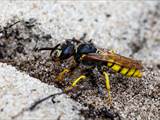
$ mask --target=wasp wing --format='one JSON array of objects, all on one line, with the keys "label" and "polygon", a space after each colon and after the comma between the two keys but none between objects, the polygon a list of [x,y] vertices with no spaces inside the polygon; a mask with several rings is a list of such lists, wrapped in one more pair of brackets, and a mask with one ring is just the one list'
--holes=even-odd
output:
[{"label": "wasp wing", "polygon": [[106,52],[96,53],[90,53],[86,55],[83,56],[82,60],[92,61],[96,61],[96,62],[100,61],[106,63],[111,62],[109,63],[114,63],[121,66],[128,68],[131,68],[142,69],[142,65],[140,61],[131,59],[132,58],[125,57],[118,54],[114,53],[110,51],[104,51]]}]

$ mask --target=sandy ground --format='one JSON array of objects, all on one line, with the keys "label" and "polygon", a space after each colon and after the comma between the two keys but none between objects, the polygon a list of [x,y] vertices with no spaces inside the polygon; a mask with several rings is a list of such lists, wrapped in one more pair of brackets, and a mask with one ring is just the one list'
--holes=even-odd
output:
[{"label": "sandy ground", "polygon": [[[0,46],[0,57],[1,61],[11,64],[17,68],[20,72],[14,68],[3,63],[0,64],[0,80],[1,84],[0,91],[1,98],[0,99],[1,119],[12,119],[12,116],[18,113],[25,108],[26,108],[35,100],[46,95],[59,91],[54,85],[60,87],[54,83],[54,75],[52,75],[55,67],[49,58],[48,53],[44,52],[38,53],[34,51],[35,47],[40,47],[53,46],[63,41],[68,38],[76,37],[78,40],[84,33],[88,33],[86,40],[93,39],[94,44],[99,47],[116,50],[116,52],[122,55],[129,56],[135,59],[141,60],[144,66],[144,73],[142,79],[125,78],[120,75],[110,74],[113,102],[113,107],[110,108],[106,103],[106,99],[96,94],[92,94],[98,89],[83,91],[78,98],[72,96],[72,100],[65,96],[60,96],[60,103],[56,103],[55,107],[51,102],[44,103],[32,113],[27,111],[23,114],[20,114],[16,119],[38,118],[41,119],[45,118],[48,119],[52,118],[55,119],[86,119],[93,119],[93,114],[95,112],[88,108],[88,110],[85,115],[80,109],[79,102],[83,106],[84,104],[91,105],[96,109],[100,109],[104,107],[119,114],[120,118],[125,120],[132,119],[144,119],[155,120],[160,119],[160,48],[160,2],[156,1],[139,1],[131,2],[127,1],[123,2],[84,2],[70,2],[63,1],[41,2],[32,1],[30,2],[19,1],[15,2],[11,1],[5,1],[0,3],[1,13],[0,18],[1,28],[18,20],[23,20],[19,23],[6,31],[8,33],[1,33]],[[96,119],[106,119],[106,117],[102,114],[95,113]],[[72,105],[78,107],[72,111]],[[38,79],[30,78],[27,74]],[[99,84],[104,87],[103,82]],[[53,84],[52,86],[43,83]],[[85,83],[83,85],[89,85]],[[13,62],[8,62],[9,60]]]}]

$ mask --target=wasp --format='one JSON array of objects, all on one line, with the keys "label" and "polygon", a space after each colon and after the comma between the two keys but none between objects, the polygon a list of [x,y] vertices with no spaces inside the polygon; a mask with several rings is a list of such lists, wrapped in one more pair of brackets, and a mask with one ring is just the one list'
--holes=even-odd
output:
[{"label": "wasp", "polygon": [[65,60],[71,58],[69,57],[73,57],[76,64],[77,65],[70,67],[72,68],[66,68],[61,72],[59,74],[57,78],[58,80],[62,80],[64,78],[64,74],[69,73],[70,73],[81,64],[85,65],[86,67],[89,66],[85,72],[73,81],[73,82],[70,86],[65,89],[65,91],[69,91],[73,89],[81,80],[85,79],[91,75],[92,73],[93,75],[93,69],[95,69],[96,68],[100,74],[104,76],[105,80],[105,84],[108,94],[108,100],[110,105],[111,103],[110,82],[109,77],[107,71],[103,68],[107,67],[118,73],[122,74],[123,76],[130,77],[141,78],[142,76],[142,67],[143,69],[141,62],[137,60],[134,60],[130,58],[120,55],[116,53],[112,50],[102,49],[104,48],[99,48],[95,45],[93,43],[91,40],[87,42],[83,40],[85,36],[78,40],[74,38],[70,39],[67,39],[65,42],[57,44],[55,47],[51,48],[45,47],[47,48],[41,48],[38,50],[49,50],[51,51],[50,54],[55,62],[57,61],[61,61],[62,62]]}]

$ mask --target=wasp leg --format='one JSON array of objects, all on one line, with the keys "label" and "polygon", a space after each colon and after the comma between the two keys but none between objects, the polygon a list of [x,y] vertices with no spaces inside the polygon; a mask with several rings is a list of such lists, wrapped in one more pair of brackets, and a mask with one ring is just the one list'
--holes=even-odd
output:
[{"label": "wasp leg", "polygon": [[77,78],[73,81],[72,85],[66,88],[65,91],[66,92],[70,91],[71,90],[76,86],[79,81],[86,78],[86,76],[85,75],[81,75],[81,76]]},{"label": "wasp leg", "polygon": [[56,80],[60,81],[64,79],[64,76],[65,74],[70,72],[70,69],[65,68],[62,72],[60,72],[58,76],[57,75]]},{"label": "wasp leg", "polygon": [[69,69],[66,68],[61,72],[59,74],[56,78],[56,80],[61,81],[59,80],[63,80],[66,73],[67,73],[71,74],[77,67],[78,69],[79,64],[74,64],[76,65],[72,65]]},{"label": "wasp leg", "polygon": [[110,106],[112,104],[112,100],[110,90],[110,84],[109,77],[107,73],[108,72],[103,71],[103,75],[105,76],[106,86],[106,88],[108,92],[108,100]]}]

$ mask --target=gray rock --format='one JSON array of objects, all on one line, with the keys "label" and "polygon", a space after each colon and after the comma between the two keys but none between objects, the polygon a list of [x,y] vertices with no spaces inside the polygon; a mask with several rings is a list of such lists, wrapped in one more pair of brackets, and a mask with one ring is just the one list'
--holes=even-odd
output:
[{"label": "gray rock", "polygon": [[63,120],[70,119],[74,120],[77,119],[82,119],[84,118],[79,115],[79,110],[81,107],[81,105],[72,100],[68,97],[65,95],[61,95],[56,97],[55,100],[55,104],[52,103],[50,98],[48,101],[46,101],[38,106],[32,111],[24,111],[27,109],[36,101],[51,94],[57,93],[62,91],[53,86],[45,84],[36,79],[31,77],[25,73],[17,71],[15,68],[9,65],[2,63],[0,63],[0,99],[1,97],[0,104],[0,109],[1,113],[0,118],[1,120],[18,119],[20,120],[25,119],[52,119],[54,120],[59,118],[60,119],[65,119]]}]

